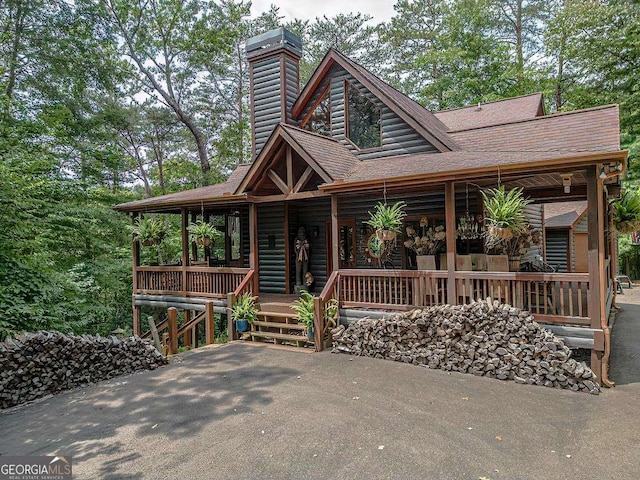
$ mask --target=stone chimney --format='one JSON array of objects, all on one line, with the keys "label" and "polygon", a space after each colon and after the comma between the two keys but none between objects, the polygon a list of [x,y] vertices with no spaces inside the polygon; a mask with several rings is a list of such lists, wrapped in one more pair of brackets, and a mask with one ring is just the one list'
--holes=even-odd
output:
[{"label": "stone chimney", "polygon": [[299,62],[302,52],[302,46],[300,37],[282,27],[246,40],[245,44],[249,67],[251,109],[252,145],[252,161],[256,158],[276,126],[280,123],[289,123],[291,119],[291,108],[299,93]]}]

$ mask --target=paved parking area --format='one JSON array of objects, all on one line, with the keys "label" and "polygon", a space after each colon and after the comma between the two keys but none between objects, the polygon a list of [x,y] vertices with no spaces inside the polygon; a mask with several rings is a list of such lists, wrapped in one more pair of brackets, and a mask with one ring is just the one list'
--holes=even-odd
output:
[{"label": "paved parking area", "polygon": [[0,455],[72,454],[74,463],[74,478],[223,479],[326,479],[529,479],[636,479],[640,477],[640,346],[640,286],[620,297],[622,308],[615,326],[611,378],[619,384],[597,396],[510,383],[379,360],[326,353],[312,354],[234,343],[191,353],[166,368],[109,381],[0,413]]}]

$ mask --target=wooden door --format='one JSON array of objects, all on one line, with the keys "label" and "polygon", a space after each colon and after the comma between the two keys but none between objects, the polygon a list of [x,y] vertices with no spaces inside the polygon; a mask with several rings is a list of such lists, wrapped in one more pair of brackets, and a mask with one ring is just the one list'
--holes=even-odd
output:
[{"label": "wooden door", "polygon": [[584,273],[588,272],[588,263],[587,259],[588,255],[588,233],[574,233],[574,254],[575,260],[574,271],[577,273]]}]

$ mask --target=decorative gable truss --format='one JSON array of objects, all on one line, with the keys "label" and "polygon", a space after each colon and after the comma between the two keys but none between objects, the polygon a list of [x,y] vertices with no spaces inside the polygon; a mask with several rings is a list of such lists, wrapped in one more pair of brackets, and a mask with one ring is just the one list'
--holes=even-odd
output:
[{"label": "decorative gable truss", "polygon": [[246,194],[252,197],[268,197],[270,201],[279,198],[285,199],[306,198],[325,194],[316,188],[322,184],[331,183],[337,178],[342,178],[358,160],[337,142],[329,138],[286,125],[280,124],[274,131],[256,160],[237,189],[236,194]]}]

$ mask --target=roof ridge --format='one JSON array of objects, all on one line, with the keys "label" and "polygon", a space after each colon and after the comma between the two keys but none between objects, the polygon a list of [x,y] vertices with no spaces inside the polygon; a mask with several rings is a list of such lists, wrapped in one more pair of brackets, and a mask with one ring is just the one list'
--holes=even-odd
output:
[{"label": "roof ridge", "polygon": [[[479,105],[489,105],[499,103],[501,102],[514,100],[538,95],[542,96],[544,92],[533,92],[533,93],[510,97],[482,103],[481,101]],[[431,112],[436,116],[440,113],[444,113],[461,110],[469,108],[477,107],[477,104],[467,105],[467,106],[451,108],[447,109],[439,110],[436,112]]]},{"label": "roof ridge", "polygon": [[619,104],[609,104],[605,105],[574,110],[563,112],[558,112],[537,117],[495,124],[477,127],[448,131],[448,133],[452,134],[470,131],[487,129],[509,125],[519,124],[536,121],[546,120],[550,119],[593,111],[602,110],[612,108],[618,108]]}]

